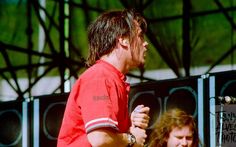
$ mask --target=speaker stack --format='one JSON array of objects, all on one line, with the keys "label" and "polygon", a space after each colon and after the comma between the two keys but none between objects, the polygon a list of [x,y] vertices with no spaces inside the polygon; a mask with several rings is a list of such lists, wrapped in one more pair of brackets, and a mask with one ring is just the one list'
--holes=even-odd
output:
[{"label": "speaker stack", "polygon": [[24,146],[24,147],[28,146],[28,135],[29,133],[27,129],[28,121],[29,117],[28,112],[28,104],[27,102],[9,101],[10,102],[6,102],[0,103],[0,146],[3,147],[20,147]]},{"label": "speaker stack", "polygon": [[[192,77],[175,79],[170,80],[166,80],[151,82],[146,82],[138,84],[131,85],[131,89],[129,103],[129,112],[131,113],[137,105],[142,104],[146,106],[150,107],[150,114],[149,112],[150,118],[149,126],[147,132],[149,134],[150,134],[156,123],[162,114],[169,109],[175,108],[179,108],[194,116],[198,120],[198,105],[200,98],[202,101],[202,88],[198,88],[204,85],[198,80],[202,77],[196,76]],[[202,118],[203,114],[199,117]],[[201,132],[202,134],[202,129]]]},{"label": "speaker stack", "polygon": [[34,113],[33,122],[33,132],[34,136],[33,141],[34,141],[33,146],[36,147],[44,147],[46,146],[55,147],[57,142],[57,138],[62,121],[67,99],[69,95],[66,93],[62,94],[59,94],[44,96],[35,97],[33,103],[33,115]]},{"label": "speaker stack", "polygon": [[57,138],[62,120],[64,112],[66,102],[68,97],[68,93],[64,93],[62,94],[45,95],[43,96],[33,97],[32,100],[26,100],[22,102],[15,101],[7,102],[1,102],[0,105],[0,147],[47,147],[45,146],[51,147],[55,147],[57,142]]},{"label": "speaker stack", "polygon": [[[205,75],[174,79],[140,83],[131,85],[131,90],[129,96],[129,112],[131,113],[137,105],[142,104],[150,107],[150,115],[151,119],[147,131],[149,135],[162,114],[169,109],[175,108],[179,108],[194,116],[197,121],[200,140],[207,146],[235,146],[236,138],[235,119],[236,121],[236,108],[234,104],[222,104],[217,101],[219,96],[229,96],[236,97],[236,71],[225,72],[213,73]],[[20,101],[4,102],[0,102],[0,147],[26,147],[30,146],[35,147],[41,147],[48,146],[52,147],[56,146],[57,138],[62,120],[67,99],[69,95],[67,92],[63,94],[56,94],[33,97],[30,101],[18,102]]]},{"label": "speaker stack", "polygon": [[[156,123],[160,117],[160,115],[169,109],[177,107],[185,111],[194,116],[197,121],[198,127],[198,131],[201,142],[206,146],[226,146],[230,147],[236,146],[236,104],[235,106],[236,100],[236,71],[228,71],[224,72],[212,73],[209,74],[184,78],[175,79],[141,83],[132,85],[131,89],[129,107],[130,114],[138,104],[143,104],[151,108],[150,115],[151,119],[149,123],[148,133],[151,133],[152,129],[154,128]],[[232,102],[235,102],[232,104],[224,104],[222,109],[222,104],[220,104],[218,99],[221,95],[221,97],[230,96],[235,98]]]}]

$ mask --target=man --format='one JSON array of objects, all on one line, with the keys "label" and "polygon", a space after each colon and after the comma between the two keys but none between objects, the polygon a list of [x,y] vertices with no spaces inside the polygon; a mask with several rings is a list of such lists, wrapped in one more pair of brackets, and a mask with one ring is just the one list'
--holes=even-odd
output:
[{"label": "man", "polygon": [[125,10],[121,11],[112,11],[104,13],[95,20],[90,26],[88,30],[89,54],[87,62],[90,67],[82,74],[75,84],[69,96],[58,138],[58,147],[86,147],[92,146],[101,147],[106,146],[110,147],[129,146],[143,146],[147,136],[145,130],[148,126],[149,118],[149,108],[142,105],[137,106],[130,117],[128,111],[128,93],[130,88],[129,84],[125,82],[125,75],[130,69],[141,66],[145,63],[145,55],[148,43],[144,39],[144,35],[147,26],[144,18],[138,13],[133,10]]},{"label": "man", "polygon": [[177,108],[175,108],[169,110],[163,114],[155,126],[155,127],[152,131],[149,143],[149,147],[197,147],[200,145],[197,128],[194,118],[189,114],[188,114],[184,111]]}]

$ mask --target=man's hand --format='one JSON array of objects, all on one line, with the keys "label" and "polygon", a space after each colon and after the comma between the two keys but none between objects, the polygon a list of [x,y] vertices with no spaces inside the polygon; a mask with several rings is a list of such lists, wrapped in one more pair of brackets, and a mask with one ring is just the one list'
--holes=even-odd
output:
[{"label": "man's hand", "polygon": [[148,114],[149,114],[150,108],[148,107],[143,106],[145,105],[138,105],[133,111],[131,114],[131,122],[133,127],[138,127],[142,129],[146,129],[148,126],[148,125],[150,118]]}]

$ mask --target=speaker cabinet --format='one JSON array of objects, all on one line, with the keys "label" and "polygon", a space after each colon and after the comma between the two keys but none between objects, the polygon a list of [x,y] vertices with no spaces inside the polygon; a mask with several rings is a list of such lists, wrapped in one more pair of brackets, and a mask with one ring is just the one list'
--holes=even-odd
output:
[{"label": "speaker cabinet", "polygon": [[236,71],[231,71],[227,72],[222,72],[211,74],[212,75],[210,76],[215,78],[215,94],[216,98],[218,96],[231,96],[236,97]]},{"label": "speaker cabinet", "polygon": [[210,131],[210,139],[209,137],[210,142],[210,146],[236,146],[235,131],[235,127],[232,128],[232,126],[235,126],[236,110],[235,102],[234,104],[226,104],[220,103],[220,102],[218,98],[220,95],[221,97],[228,96],[236,97],[236,71],[228,71],[226,72],[211,73],[209,77],[209,112],[210,110],[209,115],[210,120],[209,125]]},{"label": "speaker cabinet", "polygon": [[55,147],[57,142],[57,138],[60,128],[64,113],[66,102],[69,95],[70,94],[67,93],[63,94],[57,94],[45,96],[35,97],[33,103],[33,115],[34,113],[33,121],[34,143],[34,147],[42,147],[46,146]]},{"label": "speaker cabinet", "polygon": [[0,146],[3,147],[21,147],[28,146],[28,132],[27,128],[28,122],[28,113],[27,115],[28,109],[28,104],[27,102],[9,101],[7,102],[1,102],[0,105]]},{"label": "speaker cabinet", "polygon": [[169,80],[165,80],[153,82],[146,82],[138,84],[131,85],[131,88],[129,102],[129,112],[131,113],[137,105],[142,104],[143,104],[150,107],[150,117],[149,128],[147,129],[152,129],[155,125],[156,121],[158,120],[162,113],[169,109],[174,108],[179,108],[194,116],[195,117],[197,117],[198,107],[198,77],[193,77],[189,78],[185,78]]},{"label": "speaker cabinet", "polygon": [[163,113],[169,109],[175,108],[179,108],[194,116],[197,121],[198,113],[198,92],[199,94],[198,87],[199,87],[198,82],[199,77],[195,76],[197,77],[182,78],[169,80],[166,80],[147,82],[131,85],[131,89],[129,97],[129,111],[130,113],[134,110],[137,105],[142,104],[149,107],[150,111],[149,115],[150,117],[149,126],[147,129],[147,136],[148,134],[147,143],[149,140],[149,136],[156,124],[158,120]]},{"label": "speaker cabinet", "polygon": [[[198,78],[200,77],[190,77],[188,78],[182,78],[178,79],[166,80],[147,82],[131,85],[131,89],[129,97],[129,111],[130,113],[134,110],[137,105],[142,104],[146,106],[150,107],[150,111],[149,115],[150,117],[149,126],[147,130],[147,132],[148,136],[149,136],[156,123],[162,114],[169,109],[175,108],[179,108],[183,110],[197,118],[198,106]],[[147,138],[148,142],[149,138]]]}]

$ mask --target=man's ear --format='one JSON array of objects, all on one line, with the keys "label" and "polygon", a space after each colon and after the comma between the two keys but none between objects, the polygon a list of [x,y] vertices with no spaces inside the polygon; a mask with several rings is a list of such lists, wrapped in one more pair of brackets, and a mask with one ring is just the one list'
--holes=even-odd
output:
[{"label": "man's ear", "polygon": [[128,46],[129,44],[129,43],[128,39],[124,38],[126,39],[122,38],[119,38],[119,43],[123,46]]}]

